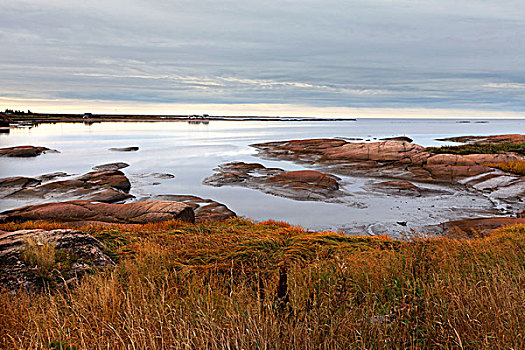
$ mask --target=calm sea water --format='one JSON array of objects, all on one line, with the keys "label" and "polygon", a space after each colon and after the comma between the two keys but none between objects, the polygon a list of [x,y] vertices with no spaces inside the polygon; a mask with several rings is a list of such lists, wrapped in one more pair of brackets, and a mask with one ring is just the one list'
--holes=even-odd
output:
[{"label": "calm sea water", "polygon": [[[0,134],[0,147],[23,145],[44,146],[59,150],[59,154],[45,154],[35,158],[0,158],[0,177],[17,176],[34,176],[59,171],[75,174],[87,173],[95,165],[111,162],[123,161],[131,165],[123,170],[133,183],[131,193],[138,198],[158,194],[190,194],[213,199],[226,204],[239,215],[259,220],[272,219],[285,221],[313,229],[330,229],[352,231],[366,230],[371,233],[379,233],[393,229],[397,221],[409,221],[408,228],[421,229],[423,224],[436,224],[445,217],[453,218],[472,215],[460,210],[461,202],[468,199],[464,196],[451,196],[447,198],[434,198],[431,205],[428,198],[413,198],[373,196],[361,190],[370,179],[356,178],[343,178],[345,189],[354,193],[357,206],[296,201],[265,194],[255,190],[233,187],[216,188],[202,185],[201,180],[214,173],[213,169],[223,163],[233,161],[258,162],[265,165],[290,170],[305,168],[291,162],[261,160],[249,145],[257,142],[326,137],[358,137],[369,139],[405,135],[413,138],[414,142],[425,146],[442,145],[436,138],[462,135],[483,135],[525,132],[525,120],[489,120],[485,123],[473,120],[469,123],[460,123],[456,120],[373,119],[360,119],[354,122],[310,122],[212,121],[207,125],[182,122],[124,123],[96,123],[91,125],[63,123],[39,125],[30,129],[12,129],[9,134]],[[11,200],[0,200],[0,210],[15,208],[29,203]],[[175,179],[161,179],[137,176],[154,172],[165,172],[175,175]],[[108,147],[140,146],[139,152],[111,152]],[[491,206],[481,198],[473,210],[481,213]]]}]

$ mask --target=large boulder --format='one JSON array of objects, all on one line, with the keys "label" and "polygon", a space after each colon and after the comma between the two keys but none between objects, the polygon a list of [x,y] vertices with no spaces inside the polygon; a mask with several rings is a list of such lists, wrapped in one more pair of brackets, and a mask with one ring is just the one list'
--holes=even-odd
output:
[{"label": "large boulder", "polygon": [[96,239],[88,234],[73,230],[65,229],[49,230],[35,229],[33,230],[23,230],[11,232],[0,232],[0,286],[12,292],[21,290],[37,292],[46,287],[53,288],[71,284],[88,271],[94,268],[101,268],[113,266],[115,262],[104,252],[108,249]]},{"label": "large boulder", "polygon": [[188,204],[170,201],[150,201],[121,204],[112,204],[93,202],[82,200],[54,203],[49,203],[24,207],[17,209],[5,211],[0,214],[0,223],[11,222],[18,222],[40,220],[59,222],[97,223],[138,224],[166,221],[175,219],[187,222],[195,222],[195,217],[193,209]]},{"label": "large boulder", "polygon": [[50,149],[46,147],[26,146],[17,146],[13,147],[0,148],[0,156],[13,157],[35,157],[40,155],[43,153],[60,153],[56,150]]}]

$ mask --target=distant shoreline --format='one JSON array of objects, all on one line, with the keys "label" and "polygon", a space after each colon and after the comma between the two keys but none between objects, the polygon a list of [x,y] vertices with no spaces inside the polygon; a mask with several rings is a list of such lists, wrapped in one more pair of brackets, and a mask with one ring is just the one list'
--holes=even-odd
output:
[{"label": "distant shoreline", "polygon": [[13,122],[25,122],[30,121],[34,123],[78,122],[155,122],[178,121],[194,121],[198,122],[209,121],[302,121],[306,122],[317,121],[355,121],[358,119],[352,118],[321,118],[266,116],[222,116],[200,115],[145,115],[105,114],[95,114],[86,117],[82,114],[69,114],[33,113],[31,114],[3,114],[1,115]]}]

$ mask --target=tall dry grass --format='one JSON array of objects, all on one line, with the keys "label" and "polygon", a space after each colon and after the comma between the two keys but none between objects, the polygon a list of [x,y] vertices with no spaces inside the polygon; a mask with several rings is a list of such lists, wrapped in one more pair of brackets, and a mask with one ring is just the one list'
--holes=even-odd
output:
[{"label": "tall dry grass", "polygon": [[60,292],[49,292],[38,295],[0,293],[0,348],[11,349],[67,348],[86,349],[364,349],[393,348],[524,349],[525,343],[525,225],[508,228],[488,237],[473,240],[440,238],[397,241],[382,237],[347,237],[334,233],[312,233],[281,223],[271,222],[257,224],[238,218],[221,224],[187,225],[175,222],[137,227],[90,227],[90,231],[111,245],[119,263],[117,268],[86,276],[77,288]]}]

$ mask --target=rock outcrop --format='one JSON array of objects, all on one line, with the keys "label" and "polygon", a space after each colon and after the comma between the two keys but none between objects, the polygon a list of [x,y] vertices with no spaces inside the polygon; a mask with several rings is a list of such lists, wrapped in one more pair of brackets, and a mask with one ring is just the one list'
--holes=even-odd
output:
[{"label": "rock outcrop", "polygon": [[117,170],[109,170],[107,171],[96,171],[90,172],[76,178],[50,182],[42,184],[41,180],[31,178],[21,177],[6,178],[0,179],[0,195],[4,198],[32,199],[31,198],[50,200],[65,199],[81,199],[112,203],[134,197],[128,193],[130,189],[130,182],[123,173]]},{"label": "rock outcrop", "polygon": [[40,155],[44,153],[59,153],[59,151],[51,149],[45,147],[27,146],[17,146],[13,147],[0,148],[0,156],[13,157],[35,157]]},{"label": "rock outcrop", "polygon": [[208,185],[220,187],[226,185],[232,185],[252,188],[257,189],[270,194],[298,200],[329,200],[338,197],[342,195],[342,191],[339,191],[338,177],[313,170],[291,171],[287,172],[278,168],[267,168],[260,164],[256,163],[233,162],[222,165],[217,168],[217,173],[205,179],[203,183]]},{"label": "rock outcrop", "polygon": [[123,204],[111,204],[94,202],[82,200],[72,201],[53,203],[49,203],[24,207],[0,213],[0,223],[30,221],[41,220],[59,222],[71,222],[84,224],[97,223],[139,224],[172,220],[179,220],[187,222],[195,222],[195,215],[193,209],[188,205],[183,203],[171,201],[152,201],[138,202]]},{"label": "rock outcrop", "polygon": [[231,218],[236,217],[236,213],[231,210],[225,205],[210,199],[204,199],[196,196],[188,195],[159,195],[147,199],[150,200],[159,200],[180,202],[188,205],[192,208],[195,214],[195,223],[212,222],[219,222]]},{"label": "rock outcrop", "polygon": [[23,291],[38,292],[46,288],[69,286],[88,271],[94,268],[102,268],[114,266],[114,261],[104,252],[108,249],[95,238],[85,233],[69,229],[45,230],[38,229],[34,230],[23,230],[11,232],[0,232],[0,286],[12,292]]},{"label": "rock outcrop", "polygon": [[[525,177],[500,171],[489,166],[490,164],[521,161],[525,158],[515,153],[497,154],[474,154],[462,155],[429,153],[425,147],[402,141],[362,142],[350,142],[340,139],[310,139],[263,143],[251,145],[258,150],[261,157],[273,160],[285,160],[312,165],[323,171],[340,175],[386,178],[390,180],[402,180],[414,182],[454,185],[465,185],[482,193],[498,203],[517,204],[510,212],[521,211],[525,204],[522,200],[525,193]],[[524,139],[525,135],[498,135],[489,137],[481,137],[478,141],[502,142],[510,140],[517,143]],[[414,189],[405,188],[398,193],[417,193]]]}]

